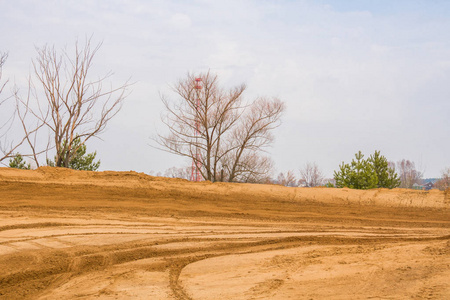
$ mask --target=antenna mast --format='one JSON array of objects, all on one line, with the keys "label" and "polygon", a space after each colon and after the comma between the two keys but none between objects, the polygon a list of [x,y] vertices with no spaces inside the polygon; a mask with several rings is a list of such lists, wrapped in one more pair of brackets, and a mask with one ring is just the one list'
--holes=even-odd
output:
[{"label": "antenna mast", "polygon": [[195,155],[192,162],[191,181],[199,182],[203,180],[200,170],[202,165],[201,160],[201,156],[200,149],[198,145],[198,141],[200,134],[200,122],[199,118],[200,102],[200,91],[202,88],[201,81],[203,80],[200,78],[196,78],[195,81],[196,97],[197,95],[196,104],[196,108],[195,131]]}]

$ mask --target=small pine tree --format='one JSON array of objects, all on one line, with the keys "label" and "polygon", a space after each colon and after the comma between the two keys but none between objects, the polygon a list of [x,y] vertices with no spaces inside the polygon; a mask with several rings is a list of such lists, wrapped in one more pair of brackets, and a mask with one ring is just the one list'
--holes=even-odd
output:
[{"label": "small pine tree", "polygon": [[18,153],[14,156],[14,157],[10,159],[9,163],[9,167],[12,168],[23,169],[27,169],[27,170],[31,169],[31,167],[29,163],[27,163],[24,161],[22,156]]},{"label": "small pine tree", "polygon": [[334,188],[335,186],[333,183],[329,182],[328,181],[325,185],[325,187],[330,188]]},{"label": "small pine tree", "polygon": [[376,151],[368,160],[373,166],[378,179],[377,187],[382,188],[387,188],[391,189],[397,187],[401,184],[401,181],[394,169],[389,167],[389,164],[386,158],[380,154],[380,151]]},{"label": "small pine tree", "polygon": [[336,187],[349,187],[351,184],[351,175],[350,177],[351,172],[351,168],[349,164],[344,164],[344,162],[342,162],[342,163],[339,167],[339,171],[334,171],[334,178],[336,183]]},{"label": "small pine tree", "polygon": [[84,144],[77,149],[76,153],[72,158],[69,163],[69,168],[79,170],[95,171],[99,168],[100,164],[100,160],[96,162],[94,162],[96,155],[96,151],[92,153],[86,153],[86,145]]},{"label": "small pine tree", "polygon": [[[372,157],[366,160],[360,150],[359,152],[355,154],[355,157],[350,164],[344,164],[344,161],[339,167],[339,171],[334,171],[334,177],[337,187],[347,187],[353,189],[372,189],[380,186],[380,179],[382,180],[381,185],[383,185],[391,179],[395,178],[396,174],[389,174],[390,169],[384,170],[385,163],[384,165],[385,158],[376,151]],[[378,177],[377,173],[380,173],[380,177]],[[388,171],[388,175],[384,173]],[[388,179],[384,178],[387,176]]]},{"label": "small pine tree", "polygon": [[[92,153],[86,153],[87,149],[85,144],[80,145],[80,137],[75,137],[73,145],[73,149],[77,149],[75,153],[72,157],[69,162],[69,168],[72,169],[78,170],[95,171],[99,168],[100,164],[100,160],[94,162],[96,155],[96,151]],[[56,166],[55,162],[47,159],[47,166]],[[56,161],[56,156],[55,159]]]},{"label": "small pine tree", "polygon": [[364,156],[360,150],[355,156],[356,160],[352,160],[351,164],[352,170],[352,184],[351,188],[358,189],[369,189],[377,187],[378,180],[373,165],[367,160],[363,160]]}]

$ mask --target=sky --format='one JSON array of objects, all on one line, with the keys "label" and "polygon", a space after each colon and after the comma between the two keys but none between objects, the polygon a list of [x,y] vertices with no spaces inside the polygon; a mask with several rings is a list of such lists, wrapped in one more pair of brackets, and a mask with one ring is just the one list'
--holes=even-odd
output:
[{"label": "sky", "polygon": [[378,149],[390,161],[413,160],[426,177],[439,177],[442,170],[450,165],[450,1],[422,1],[406,0],[350,1],[238,0],[216,1],[208,0],[186,1],[175,0],[43,1],[0,0],[0,52],[10,53],[2,74],[24,91],[31,68],[31,60],[36,57],[36,47],[53,44],[57,49],[73,47],[75,41],[91,36],[94,43],[103,43],[94,61],[93,76],[98,77],[112,70],[111,85],[119,85],[129,78],[135,83],[120,112],[110,123],[100,139],[88,140],[88,152],[96,150],[101,161],[100,170],[135,171],[156,174],[174,166],[179,167],[191,165],[189,161],[154,148],[151,137],[166,131],[159,119],[164,108],[160,98],[161,93],[174,98],[170,87],[190,72],[196,73],[208,71],[218,74],[222,86],[229,89],[244,82],[247,86],[245,97],[250,101],[259,96],[278,97],[287,104],[280,127],[275,130],[276,141],[266,150],[275,162],[275,174],[292,170],[296,173],[308,162],[316,162],[326,177],[331,177],[341,162],[350,162],[359,149],[368,156]]}]

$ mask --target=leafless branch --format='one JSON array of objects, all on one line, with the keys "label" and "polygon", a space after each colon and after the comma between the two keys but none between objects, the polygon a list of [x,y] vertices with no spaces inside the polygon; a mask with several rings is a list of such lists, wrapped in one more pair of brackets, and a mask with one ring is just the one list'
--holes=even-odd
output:
[{"label": "leafless branch", "polygon": [[8,57],[8,53],[0,53],[0,113],[0,163],[4,160],[13,156],[17,150],[22,144],[26,138],[22,138],[19,142],[12,140],[8,140],[8,135],[14,123],[15,117],[15,110],[10,111],[4,108],[8,100],[10,100],[12,96],[8,96],[3,98],[3,93],[6,86],[9,80],[2,81],[3,67]]}]

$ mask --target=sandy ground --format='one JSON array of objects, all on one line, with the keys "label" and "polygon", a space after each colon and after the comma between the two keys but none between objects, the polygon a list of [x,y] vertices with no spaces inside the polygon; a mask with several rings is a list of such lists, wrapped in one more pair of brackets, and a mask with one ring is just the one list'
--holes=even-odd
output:
[{"label": "sandy ground", "polygon": [[44,168],[28,171],[0,168],[0,299],[450,299],[450,192],[393,190],[378,189],[367,191],[319,188],[288,188],[272,185],[192,183],[184,180],[151,177],[133,172],[85,172],[54,168]]}]

